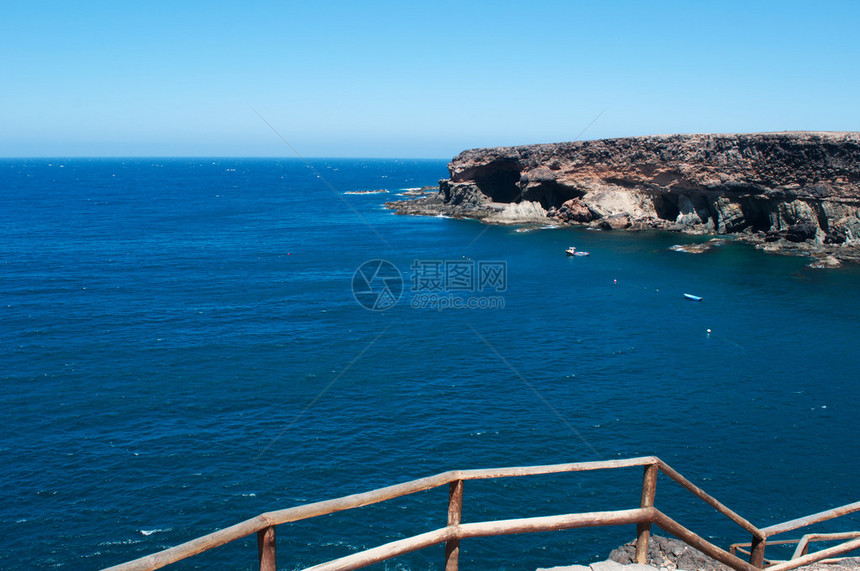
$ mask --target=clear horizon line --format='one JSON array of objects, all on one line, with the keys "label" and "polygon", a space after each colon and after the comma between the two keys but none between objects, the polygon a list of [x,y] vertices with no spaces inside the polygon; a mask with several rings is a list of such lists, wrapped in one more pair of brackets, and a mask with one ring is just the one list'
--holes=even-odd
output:
[{"label": "clear horizon line", "polygon": [[[301,161],[302,159],[296,156],[262,155],[29,155],[11,156],[0,156],[0,160],[31,160],[35,159],[44,160],[102,159],[215,159],[219,160],[232,159],[268,159]],[[362,156],[315,156],[311,155],[304,158],[316,160],[421,160],[431,161],[442,160],[450,161],[454,157],[406,157],[388,156],[384,157]]]}]

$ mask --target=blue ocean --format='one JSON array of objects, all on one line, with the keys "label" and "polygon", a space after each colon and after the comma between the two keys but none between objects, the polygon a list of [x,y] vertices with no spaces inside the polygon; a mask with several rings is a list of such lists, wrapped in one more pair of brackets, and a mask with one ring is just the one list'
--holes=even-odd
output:
[{"label": "blue ocean", "polygon": [[[473,221],[396,215],[382,206],[406,190],[433,184],[448,175],[444,160],[155,159],[77,159],[0,160],[0,414],[0,568],[97,569],[152,553],[271,510],[356,493],[453,469],[531,465],[656,455],[757,526],[769,525],[860,499],[860,376],[860,268],[811,269],[808,259],[767,254],[733,241],[698,255],[670,250],[671,246],[707,240],[683,235],[483,226]],[[293,570],[445,525],[447,488],[278,528],[278,568]],[[471,521],[638,507],[642,471],[638,470],[466,483],[463,520]],[[633,527],[615,527],[463,541],[460,559],[462,570],[524,570],[605,559],[611,549],[635,537]],[[667,480],[658,481],[657,506],[675,520],[724,547],[749,535]],[[253,569],[257,562],[255,536],[176,564],[176,569]],[[400,557],[374,569],[430,570],[443,568],[443,548],[438,547]],[[830,531],[858,528],[858,518],[833,521]],[[591,252],[589,258],[564,255],[569,245]]]}]

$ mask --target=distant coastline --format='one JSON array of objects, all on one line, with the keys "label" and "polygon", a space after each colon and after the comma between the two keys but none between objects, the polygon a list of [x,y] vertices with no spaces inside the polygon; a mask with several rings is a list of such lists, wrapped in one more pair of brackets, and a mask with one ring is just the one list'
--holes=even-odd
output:
[{"label": "distant coastline", "polygon": [[390,202],[386,205],[401,214],[438,215],[477,219],[490,224],[537,224],[580,225],[607,230],[659,229],[701,235],[717,235],[742,239],[766,251],[813,256],[824,266],[839,265],[840,261],[860,261],[860,132],[787,132],[783,133],[668,135],[468,150],[457,155],[448,166],[451,178],[440,180],[438,193],[416,199]]}]

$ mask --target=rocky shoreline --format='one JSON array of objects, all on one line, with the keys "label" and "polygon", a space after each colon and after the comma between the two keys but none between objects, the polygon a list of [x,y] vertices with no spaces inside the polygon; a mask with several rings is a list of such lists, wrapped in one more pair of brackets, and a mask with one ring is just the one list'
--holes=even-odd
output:
[{"label": "rocky shoreline", "polygon": [[[676,539],[655,535],[650,538],[647,565],[638,565],[634,563],[635,545],[633,541],[621,546],[610,553],[608,560],[586,565],[559,566],[548,568],[541,568],[536,571],[732,571],[731,568],[714,560],[696,549]],[[828,563],[822,562],[799,568],[799,571],[854,571],[860,568],[860,558],[847,558]]]},{"label": "rocky shoreline", "polygon": [[444,216],[477,219],[490,224],[578,225],[606,230],[661,230],[741,239],[767,251],[814,256],[820,266],[835,266],[841,261],[860,261],[860,133],[812,132],[719,135],[669,135],[467,150],[457,155],[448,166],[450,178],[441,180],[436,193],[411,200],[392,201],[385,205],[401,214]]}]

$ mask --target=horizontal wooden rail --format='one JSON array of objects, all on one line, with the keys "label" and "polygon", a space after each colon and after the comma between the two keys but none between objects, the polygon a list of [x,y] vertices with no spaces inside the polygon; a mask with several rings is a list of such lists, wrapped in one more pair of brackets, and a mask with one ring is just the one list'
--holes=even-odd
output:
[{"label": "horizontal wooden rail", "polygon": [[856,512],[860,510],[860,501],[835,508],[767,527],[761,530],[769,537],[832,519]]},{"label": "horizontal wooden rail", "polygon": [[652,507],[626,510],[582,513],[494,521],[459,524],[458,539],[468,538],[551,531],[590,527],[633,524],[652,520],[656,511]]},{"label": "horizontal wooden rail", "polygon": [[[156,569],[247,536],[257,533],[261,569],[275,569],[275,526],[370,505],[449,484],[448,526],[392,542],[309,568],[314,571],[348,571],[441,543],[446,543],[446,571],[456,571],[460,540],[467,538],[614,525],[637,524],[637,562],[644,562],[650,527],[653,523],[709,556],[739,571],[756,571],[763,558],[766,539],[770,536],[860,510],[858,502],[760,530],[748,521],[706,493],[655,456],[630,459],[507,468],[451,471],[366,492],[266,513],[159,552],[108,569],[112,571],[147,571]],[[645,466],[640,507],[636,509],[558,515],[485,522],[464,523],[460,521],[464,481],[566,473],[636,467]],[[674,481],[750,533],[753,538],[751,565],[733,554],[739,544],[732,546],[732,552],[725,551],[692,532],[653,507],[657,469]],[[860,541],[856,540],[801,558],[816,561]]]},{"label": "horizontal wooden rail", "polygon": [[105,571],[147,571],[157,569],[211,549],[242,538],[262,530],[273,524],[263,515],[256,517],[214,532],[165,550],[125,563],[107,568]]},{"label": "horizontal wooden rail", "polygon": [[860,538],[859,538],[820,551],[768,567],[768,571],[786,571],[827,559],[833,557],[847,553],[856,549],[860,549]]},{"label": "horizontal wooden rail", "polygon": [[527,476],[610,469],[648,465],[660,461],[655,457],[642,457],[631,459],[521,467],[451,471],[366,492],[343,497],[265,513],[230,527],[217,531],[151,555],[108,568],[104,571],[138,571],[155,570],[189,557],[258,532],[270,526],[293,522],[374,504],[442,486],[457,480],[472,480]]},{"label": "horizontal wooden rail", "polygon": [[831,541],[835,540],[860,538],[860,532],[845,532],[841,533],[811,534],[804,535],[800,540],[797,540],[798,545],[792,557],[792,559],[798,558],[806,555],[810,543],[814,541]]},{"label": "horizontal wooden rail", "polygon": [[444,542],[469,538],[551,531],[588,527],[631,524],[651,520],[656,512],[653,508],[557,515],[486,522],[479,522],[450,526],[393,542],[308,568],[304,571],[350,571]]},{"label": "horizontal wooden rail", "polygon": [[119,565],[108,568],[104,571],[142,571],[158,569],[178,561],[258,532],[270,526],[302,520],[365,506],[400,497],[440,486],[456,479],[455,472],[447,472],[367,492],[266,513],[232,526],[211,533],[160,552]]},{"label": "horizontal wooden rail", "polygon": [[276,525],[293,522],[374,504],[442,486],[459,479],[455,470],[431,476],[362,493],[271,512],[262,514]]},{"label": "horizontal wooden rail", "polygon": [[308,568],[303,571],[351,571],[401,555],[445,542],[456,537],[456,528],[447,527],[393,542]]},{"label": "horizontal wooden rail", "polygon": [[481,469],[457,471],[458,479],[469,480],[488,479],[542,475],[575,472],[591,471],[624,468],[656,464],[661,461],[657,457],[650,456],[619,460],[597,461],[525,467],[516,467],[492,469]]},{"label": "horizontal wooden rail", "polygon": [[274,525],[292,522],[370,505],[446,485],[458,480],[475,480],[555,474],[562,473],[611,469],[640,466],[656,463],[660,460],[655,457],[642,457],[633,459],[508,468],[451,471],[367,492],[263,514]]},{"label": "horizontal wooden rail", "polygon": [[[768,541],[767,546],[780,545],[797,545],[791,559],[806,555],[809,544],[813,542],[824,541],[833,541],[843,539],[847,539],[860,538],[860,532],[839,532],[837,533],[819,533],[807,534],[798,539],[791,539]],[[749,555],[749,551],[743,548],[751,548],[751,542],[745,543],[735,543],[730,546],[730,553],[740,552]],[[774,563],[783,561],[773,561]]]}]

